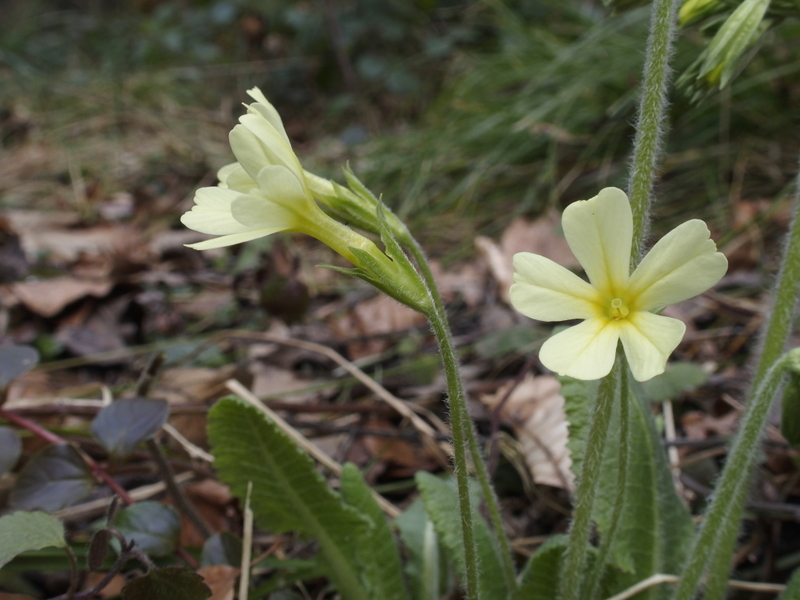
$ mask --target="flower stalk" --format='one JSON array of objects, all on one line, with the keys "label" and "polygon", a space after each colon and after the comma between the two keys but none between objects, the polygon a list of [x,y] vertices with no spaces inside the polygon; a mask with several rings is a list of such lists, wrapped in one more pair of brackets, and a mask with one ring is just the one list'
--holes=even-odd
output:
[{"label": "flower stalk", "polygon": [[644,70],[643,90],[639,107],[628,191],[631,200],[634,224],[631,260],[631,269],[638,262],[648,230],[652,188],[663,137],[663,123],[668,103],[667,90],[670,74],[669,61],[671,56],[676,27],[675,0],[655,0],[653,4]]}]

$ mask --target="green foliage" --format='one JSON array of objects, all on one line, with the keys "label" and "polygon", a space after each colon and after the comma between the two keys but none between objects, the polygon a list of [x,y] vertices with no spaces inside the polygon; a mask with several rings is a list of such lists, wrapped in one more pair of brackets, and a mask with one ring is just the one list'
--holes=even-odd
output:
[{"label": "green foliage", "polygon": [[667,363],[665,372],[643,383],[644,391],[651,400],[656,401],[674,399],[684,392],[695,389],[705,383],[708,377],[707,373],[698,365],[688,362]]},{"label": "green foliage", "polygon": [[241,565],[242,549],[242,539],[229,532],[222,532],[212,536],[206,540],[203,546],[201,558],[201,566],[220,565],[227,565],[239,567]]},{"label": "green foliage", "polygon": [[11,470],[16,464],[22,452],[22,444],[19,436],[14,429],[8,427],[0,426],[0,476]]},{"label": "green foliage", "polygon": [[33,347],[24,345],[7,345],[5,346],[0,346],[0,390],[5,389],[13,379],[27,372],[35,366],[39,360],[39,354]]},{"label": "green foliage", "polygon": [[348,600],[365,600],[369,597],[363,585],[361,559],[369,559],[359,555],[359,545],[370,538],[372,526],[369,520],[344,502],[327,484],[308,455],[298,448],[294,442],[260,411],[239,399],[228,397],[219,401],[209,413],[209,436],[215,456],[215,465],[222,481],[230,485],[234,495],[244,498],[248,483],[252,481],[251,508],[260,526],[278,533],[293,531],[314,537],[319,541],[321,557],[328,577]]},{"label": "green foliage", "polygon": [[94,419],[91,426],[92,435],[116,459],[127,457],[135,451],[141,442],[152,438],[166,421],[169,414],[169,406],[166,401],[143,398],[122,398],[103,408]]},{"label": "green foliage", "polygon": [[519,586],[511,600],[548,600],[557,596],[559,587],[559,574],[561,570],[562,561],[567,545],[568,538],[563,535],[558,535],[551,538],[536,551],[527,563],[520,577]]},{"label": "green foliage", "polygon": [[[454,508],[458,506],[456,491],[452,483],[421,470],[415,476],[425,508],[443,544],[449,551],[454,561],[457,570],[463,581],[466,577],[466,570],[463,539],[459,512]],[[502,568],[499,550],[486,521],[475,508],[473,520],[478,556],[479,572],[478,583],[479,597],[486,600],[505,600],[509,593],[502,575]],[[473,494],[472,506],[476,507],[478,503],[477,494]]]},{"label": "green foliage", "polygon": [[20,511],[0,517],[0,568],[16,556],[26,551],[37,550],[48,547],[56,547],[65,548],[64,529],[62,524],[57,518],[42,512],[33,512]]},{"label": "green foliage", "polygon": [[[636,386],[630,395],[629,418],[630,443],[628,448],[622,448],[620,440],[620,402],[615,403],[603,456],[602,471],[593,517],[601,537],[609,528],[618,488],[619,456],[622,451],[628,452],[628,470],[623,499],[622,518],[613,544],[608,555],[610,563],[618,570],[608,593],[616,593],[656,573],[674,573],[681,565],[692,539],[693,527],[690,515],[676,493],[662,445],[654,424],[648,399],[640,387]],[[570,425],[570,446],[575,474],[580,474],[592,400],[596,383],[564,379],[562,393],[566,400],[565,409]],[[669,590],[661,587],[651,589],[636,598],[664,598]]]},{"label": "green foliage", "polygon": [[403,578],[403,570],[397,546],[382,510],[373,497],[371,491],[355,465],[349,463],[344,466],[340,479],[342,499],[346,503],[371,520],[373,525],[369,534],[364,536],[358,546],[358,560],[363,566],[363,577],[367,590],[371,597],[389,600],[407,600],[408,596]]},{"label": "green foliage", "polygon": [[68,444],[46,446],[28,462],[18,476],[10,496],[10,504],[17,508],[32,510],[37,509],[52,512],[70,505],[87,496],[94,486],[94,478],[76,449]]},{"label": "green foliage", "polygon": [[407,554],[406,564],[405,568],[412,597],[416,600],[438,600],[446,594],[450,577],[448,566],[433,523],[429,518],[421,499],[416,499],[395,521]]},{"label": "green foliage", "polygon": [[800,569],[796,569],[788,583],[786,588],[783,593],[779,596],[777,600],[800,600]]},{"label": "green foliage", "polygon": [[173,508],[153,501],[144,501],[123,508],[116,516],[114,522],[115,527],[123,534],[128,541],[134,541],[138,550],[154,556],[167,556],[176,550],[179,539],[181,527],[181,518]]},{"label": "green foliage", "polygon": [[790,369],[788,381],[783,391],[781,423],[781,432],[788,442],[795,447],[800,445],[800,372],[794,369]]},{"label": "green foliage", "polygon": [[187,569],[175,567],[168,567],[160,569],[153,569],[144,576],[135,578],[124,587],[122,593],[122,600],[204,600],[210,597],[212,593],[199,574]]}]

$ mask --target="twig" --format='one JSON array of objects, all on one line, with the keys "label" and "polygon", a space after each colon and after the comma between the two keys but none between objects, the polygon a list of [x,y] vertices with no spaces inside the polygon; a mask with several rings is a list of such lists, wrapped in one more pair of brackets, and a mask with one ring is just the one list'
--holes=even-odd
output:
[{"label": "twig", "polygon": [[[608,600],[627,600],[642,591],[649,588],[662,583],[668,583],[673,584],[679,582],[679,577],[674,575],[662,574],[656,574],[607,599]],[[786,589],[786,585],[742,581],[738,580],[728,580],[727,584],[728,588],[748,591],[772,593],[778,594],[782,592]]]},{"label": "twig", "polygon": [[253,537],[253,512],[250,507],[251,494],[253,485],[252,481],[248,481],[244,512],[243,534],[239,592],[239,600],[247,600],[248,596],[250,565]]}]

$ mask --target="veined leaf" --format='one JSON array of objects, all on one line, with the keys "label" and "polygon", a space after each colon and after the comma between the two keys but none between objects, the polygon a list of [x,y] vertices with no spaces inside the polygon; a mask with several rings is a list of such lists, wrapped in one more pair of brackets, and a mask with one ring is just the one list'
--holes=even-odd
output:
[{"label": "veined leaf", "polygon": [[169,414],[169,406],[166,401],[135,397],[120,399],[107,406],[100,411],[91,424],[91,431],[96,440],[113,456],[119,458],[125,457],[133,453],[141,442],[152,438],[166,421]]},{"label": "veined leaf", "polygon": [[328,576],[346,600],[371,600],[362,583],[356,557],[359,545],[369,539],[371,527],[369,521],[343,502],[317,471],[311,458],[297,447],[294,442],[260,411],[238,398],[228,397],[219,401],[209,412],[209,436],[216,460],[215,465],[222,481],[229,485],[234,495],[245,497],[248,482],[252,482],[251,507],[260,526],[278,533],[295,531],[317,538]]},{"label": "veined leaf", "polygon": [[363,577],[372,598],[379,598],[383,600],[408,600],[408,595],[403,578],[403,571],[397,545],[382,510],[373,497],[370,489],[354,464],[348,462],[344,467],[340,478],[342,499],[348,504],[372,520],[373,526],[369,535],[364,537],[358,547],[358,558],[363,568]]},{"label": "veined leaf", "polygon": [[203,581],[202,576],[191,570],[175,567],[169,567],[161,569],[154,569],[145,575],[132,580],[122,589],[122,600],[205,600],[212,595],[211,591]]},{"label": "veined leaf", "polygon": [[68,444],[59,444],[45,447],[28,462],[18,477],[10,496],[10,504],[15,507],[32,510],[57,511],[89,495],[95,483],[91,473],[76,449]]},{"label": "veined leaf", "polygon": [[792,576],[788,583],[786,588],[777,600],[800,600],[800,567],[794,571]]},{"label": "veined leaf", "polygon": [[547,600],[558,597],[559,573],[563,555],[567,546],[568,537],[564,535],[557,535],[548,540],[535,552],[526,565],[520,577],[519,585],[511,600]]},{"label": "veined leaf", "polygon": [[0,517],[0,568],[21,553],[32,550],[38,550],[48,547],[66,547],[63,524],[56,518],[43,512],[35,512],[20,511]]},{"label": "veined leaf", "polygon": [[[689,512],[677,496],[660,439],[656,430],[650,407],[650,403],[641,387],[635,383],[629,395],[629,423],[628,470],[621,518],[613,545],[608,556],[609,561],[621,571],[613,578],[609,594],[618,592],[656,573],[676,573],[680,567],[692,538],[694,529]],[[617,497],[620,454],[623,450],[620,439],[620,405],[616,401],[612,414],[609,433],[604,451],[601,477],[594,510],[594,517],[601,539],[612,521],[613,505]],[[566,411],[570,426],[570,447],[572,451],[573,466],[582,464],[584,443],[588,430],[588,419],[594,399],[591,395],[596,383],[571,380],[562,387],[562,393],[566,399]],[[637,600],[666,598],[671,592],[666,586],[656,586],[636,596]]]},{"label": "veined leaf", "polygon": [[[457,492],[451,484],[427,472],[419,471],[415,477],[426,509],[443,543],[451,553],[462,581],[466,581],[466,570],[463,537],[458,507]],[[478,578],[478,587],[479,597],[483,600],[506,600],[508,592],[502,572],[499,550],[485,520],[477,511],[473,509],[473,523],[480,570]],[[472,507],[478,506],[477,494],[473,494]]]},{"label": "veined leaf", "polygon": [[412,593],[414,600],[438,600],[446,594],[450,570],[433,524],[425,510],[422,500],[418,498],[394,521],[398,529],[408,555],[406,562],[406,573]]},{"label": "veined leaf", "polygon": [[178,544],[181,527],[181,519],[174,509],[154,501],[144,501],[125,507],[116,515],[114,523],[127,539],[135,541],[138,550],[154,556],[165,556],[174,552]]}]

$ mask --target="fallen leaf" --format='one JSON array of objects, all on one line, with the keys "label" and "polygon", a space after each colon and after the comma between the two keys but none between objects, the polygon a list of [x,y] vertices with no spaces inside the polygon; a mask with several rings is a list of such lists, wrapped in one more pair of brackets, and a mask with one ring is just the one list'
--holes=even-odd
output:
[{"label": "fallen leaf", "polygon": [[536,483],[574,490],[574,477],[570,469],[571,463],[570,453],[567,447],[568,433],[568,425],[564,411],[564,399],[560,394],[560,384],[556,377],[550,376],[535,376],[528,374],[512,391],[513,381],[499,388],[494,394],[482,394],[480,399],[492,411],[511,389],[511,393],[500,410],[500,418],[510,424],[518,441],[522,446],[526,463]]},{"label": "fallen leaf", "polygon": [[70,303],[86,296],[105,297],[113,287],[114,283],[108,280],[82,280],[66,276],[47,280],[15,283],[11,287],[14,294],[29,310],[45,317],[51,317],[57,314]]},{"label": "fallen leaf", "polygon": [[684,414],[681,419],[682,426],[686,434],[687,438],[694,440],[704,440],[711,436],[731,436],[735,431],[740,415],[737,411],[733,410],[720,417],[715,417],[700,411],[690,411]]},{"label": "fallen leaf", "polygon": [[240,569],[227,565],[213,565],[199,568],[196,572],[202,576],[206,585],[211,589],[212,594],[207,600],[233,600],[235,583],[240,571]]}]

